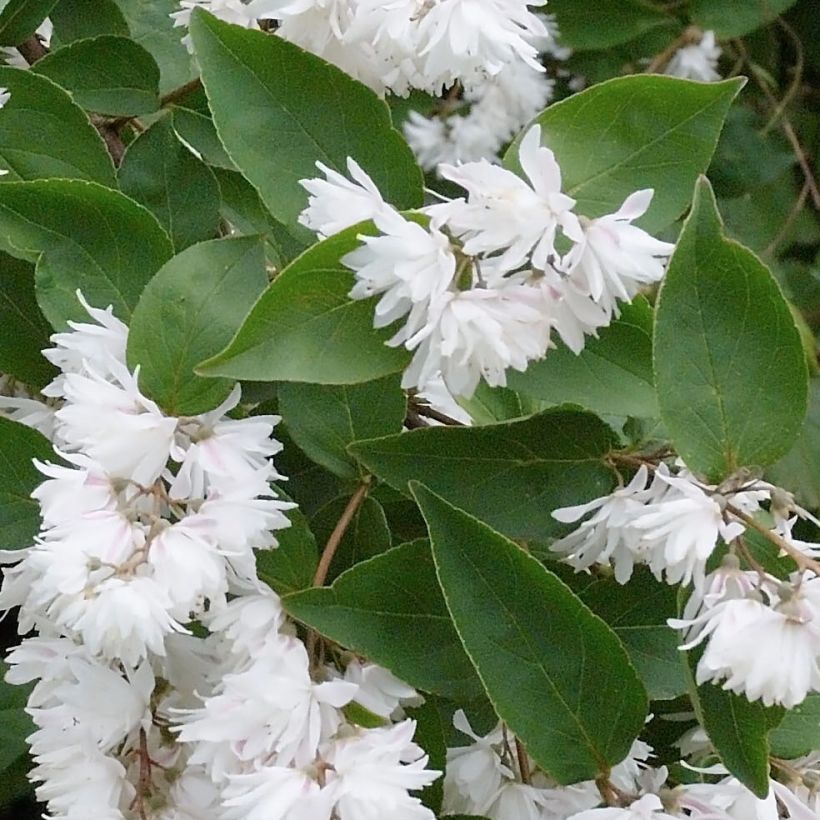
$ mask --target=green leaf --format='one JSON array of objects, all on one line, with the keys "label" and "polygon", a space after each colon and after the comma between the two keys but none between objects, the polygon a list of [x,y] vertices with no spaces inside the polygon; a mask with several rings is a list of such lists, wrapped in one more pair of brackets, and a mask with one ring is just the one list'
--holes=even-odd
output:
[{"label": "green leaf", "polygon": [[[542,127],[542,143],[554,151],[562,170],[563,190],[577,200],[577,211],[591,218],[616,211],[628,195],[639,189],[654,188],[655,194],[649,212],[637,222],[649,232],[657,232],[673,223],[687,206],[695,180],[708,167],[730,104],[745,82],[741,77],[718,83],[703,83],[656,75],[634,75],[603,82],[551,106],[535,120]],[[517,140],[507,152],[503,163],[519,173]]]},{"label": "green leaf", "polygon": [[458,509],[416,482],[412,489],[428,525],[438,580],[458,634],[500,718],[520,738],[535,761],[560,784],[571,784],[605,774],[628,754],[630,746],[643,727],[648,705],[645,690],[617,636],[573,594],[564,583],[518,546],[473,517]]},{"label": "green leaf", "polygon": [[43,481],[43,477],[33,465],[32,458],[53,462],[57,460],[50,443],[41,433],[20,423],[0,417],[0,549],[14,550],[30,546],[40,527],[40,512],[38,503],[30,497],[31,492]]},{"label": "green leaf", "polygon": [[810,383],[810,397],[808,414],[802,429],[791,450],[782,458],[770,467],[767,473],[767,479],[794,492],[798,502],[813,510],[820,509],[820,379],[812,379]]},{"label": "green leaf", "polygon": [[151,53],[160,69],[160,91],[164,94],[183,85],[194,76],[192,60],[182,40],[185,31],[175,26],[171,14],[181,9],[178,0],[115,0],[128,26],[133,40]]},{"label": "green leaf", "polygon": [[273,217],[287,225],[294,225],[308,198],[298,180],[317,176],[316,160],[345,174],[347,157],[352,157],[370,174],[386,199],[401,210],[419,207],[423,200],[422,176],[408,145],[392,125],[388,107],[375,93],[334,66],[279,37],[230,25],[196,8],[189,27],[218,134],[234,163],[257,189]]},{"label": "green leaf", "polygon": [[299,383],[283,383],[278,390],[279,410],[292,438],[308,456],[334,473],[346,478],[355,478],[364,474],[355,459],[347,452],[347,446],[356,441],[401,432],[406,412],[406,400],[400,385],[400,377],[396,373],[373,381],[354,385],[319,385]]},{"label": "green leaf", "polygon": [[599,0],[591,6],[574,0],[550,0],[549,12],[555,16],[560,32],[560,43],[576,50],[590,50],[605,49],[627,42],[655,27],[674,24],[674,20],[667,14],[640,0]]},{"label": "green leaf", "polygon": [[[287,511],[286,515],[291,522],[291,526],[276,533],[278,547],[271,550],[257,550],[256,555],[257,572],[260,578],[280,595],[284,595],[311,587],[318,562],[318,551],[315,538],[301,509],[297,507]],[[277,496],[287,501],[292,499],[277,486]]]},{"label": "green leaf", "polygon": [[433,427],[353,444],[349,449],[368,469],[400,491],[407,492],[408,481],[421,480],[437,493],[512,538],[542,540],[563,533],[566,529],[552,518],[552,510],[605,494],[612,488],[613,476],[601,461],[615,442],[611,432],[596,416],[572,411],[548,411],[528,419],[479,427]]},{"label": "green leaf", "polygon": [[534,399],[523,392],[517,392],[509,387],[490,387],[482,379],[471,397],[461,397],[457,399],[458,403],[469,415],[473,424],[482,425],[511,420],[533,415],[549,407],[550,403]]},{"label": "green leaf", "polygon": [[405,349],[385,346],[393,334],[389,328],[373,329],[373,300],[352,301],[347,297],[355,281],[353,275],[339,260],[360,245],[358,235],[373,232],[366,223],[348,229],[308,249],[279,274],[260,298],[228,347],[216,356],[202,363],[198,369],[202,374],[260,381],[292,381],[319,384],[352,384],[372,380],[403,369],[411,357]]},{"label": "green leaf", "polygon": [[766,708],[759,702],[750,702],[744,697],[723,689],[718,685],[707,683],[697,688],[696,698],[701,723],[718,752],[723,763],[729,771],[760,799],[765,798],[769,790],[769,732],[771,728]]},{"label": "green leaf", "polygon": [[53,327],[62,328],[69,319],[88,319],[77,298],[75,290],[80,289],[90,304],[103,307],[112,305],[117,316],[127,323],[144,286],[157,270],[173,254],[170,241],[153,216],[121,193],[92,183],[75,180],[46,180],[0,185],[0,234],[7,244],[5,249],[19,258],[38,260],[35,277],[38,304]]},{"label": "green leaf", "polygon": [[57,369],[43,357],[40,351],[50,346],[49,337],[52,329],[44,318],[36,301],[34,283],[34,265],[5,254],[0,254],[0,371],[11,376],[32,387],[41,388],[57,374]]},{"label": "green leaf", "polygon": [[556,404],[572,403],[597,413],[645,418],[657,418],[658,410],[652,367],[652,344],[653,310],[645,298],[639,296],[633,303],[621,305],[621,317],[599,331],[599,338],[590,338],[579,356],[562,344],[548,353],[543,360],[532,363],[524,373],[511,372],[508,381],[509,387],[527,395]]},{"label": "green leaf", "polygon": [[53,24],[52,47],[65,45],[74,41],[102,35],[130,36],[129,28],[115,0],[59,0],[52,10],[49,16]]},{"label": "green leaf", "polygon": [[772,754],[780,758],[791,759],[801,757],[820,747],[820,694],[810,694],[802,703],[786,712],[780,725],[772,731],[769,738]]},{"label": "green leaf", "polygon": [[130,144],[124,155],[118,174],[121,189],[152,212],[168,232],[176,248],[180,250],[200,241],[213,238],[218,232],[220,199],[219,187],[210,169],[190,152],[179,140],[174,132],[170,117],[165,117],[158,120]]},{"label": "green leaf", "polygon": [[[430,757],[427,768],[444,772],[446,766],[447,738],[451,727],[444,723],[444,715],[435,698],[429,696],[421,706],[407,709],[408,715],[417,722],[414,740],[425,752]],[[420,796],[424,805],[434,812],[441,810],[444,795],[443,788],[443,778],[441,777],[422,790]]]},{"label": "green leaf", "polygon": [[48,78],[70,92],[75,102],[85,109],[113,116],[133,116],[155,112],[159,106],[159,69],[150,53],[133,41],[124,37],[104,35],[78,41],[52,52],[34,64],[32,71]]},{"label": "green leaf", "polygon": [[213,409],[227,398],[235,382],[223,379],[207,379],[194,375],[194,366],[205,357],[222,348],[231,337],[267,283],[261,239],[257,237],[237,237],[209,241],[190,247],[167,262],[148,283],[133,314],[128,341],[128,361],[130,367],[140,366],[139,382],[141,389],[171,415],[195,415]]},{"label": "green leaf", "polygon": [[767,465],[786,453],[798,435],[806,411],[807,373],[800,337],[788,307],[769,271],[750,250],[725,237],[710,185],[704,177],[698,184],[691,214],[686,221],[658,298],[654,346],[656,381],[662,419],[680,455],[691,469],[718,481],[745,465]]},{"label": "green leaf", "polygon": [[677,588],[656,581],[646,569],[638,568],[628,584],[622,586],[611,579],[595,581],[580,594],[583,602],[612,628],[624,645],[652,700],[671,699],[687,692],[687,679],[681,663],[678,634],[667,626],[667,618],[677,617]]},{"label": "green leaf", "polygon": [[[198,151],[209,165],[235,172],[236,168],[219,140],[204,90],[200,85],[170,107],[173,115],[174,127],[180,137]],[[251,188],[257,197],[255,189]]]},{"label": "green leaf", "polygon": [[6,0],[0,4],[0,46],[16,46],[32,35],[49,14],[58,0]]},{"label": "green leaf", "polygon": [[306,250],[306,244],[294,236],[280,223],[273,219],[262,202],[256,190],[239,173],[217,168],[213,169],[222,194],[221,211],[222,217],[235,229],[241,233],[262,234],[266,240],[268,258],[280,270]]},{"label": "green leaf", "polygon": [[10,171],[3,179],[7,181],[30,180],[54,177],[95,181],[110,187],[115,187],[114,167],[100,135],[90,123],[81,108],[74,103],[68,93],[49,80],[32,72],[8,67],[0,67],[0,86],[8,89],[11,96],[0,112],[0,168]]},{"label": "green leaf", "polygon": [[713,29],[719,39],[728,39],[741,37],[770,22],[795,4],[795,0],[691,0],[689,10],[691,20],[704,30]]},{"label": "green leaf", "polygon": [[316,588],[285,596],[281,602],[290,615],[329,638],[383,666],[416,688],[456,699],[471,700],[480,694],[481,686],[456,634],[436,580],[435,570],[428,543],[423,540],[401,545],[356,566],[339,576],[330,587]]},{"label": "green leaf", "polygon": [[4,679],[8,668],[7,663],[0,663],[0,772],[3,776],[3,781],[9,781],[9,769],[21,760],[27,760],[29,748],[26,738],[34,732],[36,728],[31,718],[25,711],[26,702],[31,690],[31,686],[7,684]]},{"label": "green leaf", "polygon": [[[374,499],[368,497],[361,503],[338,545],[327,577],[331,580],[357,564],[389,550],[392,545],[392,538],[383,507]],[[326,544],[349,501],[349,497],[339,497],[324,505],[311,516],[310,525],[319,543]]]}]

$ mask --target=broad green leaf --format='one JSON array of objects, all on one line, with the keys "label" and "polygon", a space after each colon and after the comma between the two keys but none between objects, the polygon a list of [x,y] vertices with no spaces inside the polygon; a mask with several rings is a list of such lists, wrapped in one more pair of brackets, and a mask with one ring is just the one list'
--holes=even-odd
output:
[{"label": "broad green leaf", "polygon": [[598,0],[593,4],[587,4],[573,0],[550,0],[549,12],[555,16],[560,32],[560,44],[579,50],[606,49],[626,42],[655,27],[674,24],[674,19],[660,10],[641,0]]},{"label": "broad green leaf", "polygon": [[25,712],[26,702],[31,690],[31,685],[15,685],[6,683],[4,679],[8,668],[7,663],[0,663],[0,771],[4,783],[2,788],[8,785],[8,781],[12,779],[9,769],[22,759],[27,762],[29,747],[26,739],[36,728],[30,716]]},{"label": "broad green leaf", "polygon": [[171,242],[154,217],[146,210],[119,192],[92,183],[75,180],[45,180],[0,185],[0,236],[5,240],[5,250],[20,258],[38,262],[35,276],[38,304],[53,327],[62,328],[68,319],[88,319],[75,292],[80,289],[89,303],[98,307],[113,306],[115,315],[127,323],[146,283],[172,254]]},{"label": "broad green leaf", "polygon": [[16,46],[32,35],[49,14],[58,0],[6,0],[0,4],[0,46]]},{"label": "broad green leaf", "polygon": [[55,454],[49,441],[38,431],[0,416],[0,549],[14,550],[30,546],[40,527],[40,512],[38,503],[30,497],[31,493],[44,479],[31,461],[35,458],[45,461],[56,461]]},{"label": "broad green leaf", "polygon": [[615,443],[611,431],[594,415],[560,410],[547,412],[522,420],[479,427],[433,427],[353,444],[349,449],[368,469],[400,491],[407,492],[407,483],[412,480],[423,481],[438,494],[512,538],[543,540],[566,531],[550,515],[555,508],[575,504],[608,493],[613,483],[613,475],[603,464],[603,458]]},{"label": "broad green leaf", "polygon": [[770,22],[795,4],[795,0],[690,0],[689,14],[693,22],[705,30],[714,30],[718,39],[728,39],[741,37]]},{"label": "broad green leaf", "polygon": [[[648,212],[638,223],[648,231],[657,232],[673,223],[687,207],[696,178],[708,168],[729,107],[745,81],[739,78],[717,83],[702,83],[658,75],[637,75],[613,79],[591,87],[551,106],[535,120],[542,127],[542,143],[554,151],[562,170],[563,190],[577,200],[576,211],[590,218],[616,211],[628,195],[639,189],[654,188],[654,198]],[[507,152],[504,162],[507,167],[519,171],[517,140]]]},{"label": "broad green leaf", "polygon": [[30,180],[54,177],[95,181],[110,187],[115,187],[114,167],[102,139],[79,106],[74,103],[68,93],[48,79],[32,72],[8,67],[0,67],[0,87],[7,88],[11,96],[0,111],[0,168],[10,172],[2,178],[7,181]]},{"label": "broad green leaf", "polygon": [[697,187],[692,211],[686,221],[658,298],[654,345],[656,380],[661,416],[677,450],[690,468],[718,481],[745,465],[765,466],[786,453],[798,435],[807,407],[807,375],[801,340],[788,307],[769,271],[751,251],[725,237],[710,185],[703,177]]},{"label": "broad green leaf", "polygon": [[374,438],[401,431],[406,411],[406,399],[400,385],[400,377],[396,373],[373,381],[354,385],[319,385],[300,383],[283,383],[278,390],[279,410],[292,438],[308,456],[331,471],[345,478],[354,478],[364,473],[347,450],[347,445],[359,440]]},{"label": "broad green leaf", "polygon": [[[274,549],[256,551],[257,572],[260,578],[279,594],[283,595],[305,589],[311,586],[318,562],[318,551],[315,538],[301,509],[297,507],[285,512],[292,526],[276,532],[278,546]],[[276,491],[278,497],[287,501],[292,499],[277,486]]]},{"label": "broad green leaf", "polygon": [[387,201],[404,210],[422,205],[422,176],[409,147],[392,125],[388,107],[375,93],[334,66],[280,38],[230,25],[197,8],[192,15],[190,30],[217,131],[231,159],[256,188],[275,219],[292,226],[307,203],[307,194],[298,180],[317,176],[316,160],[345,174],[347,157],[352,157],[369,173]]},{"label": "broad green leaf", "polygon": [[394,333],[389,328],[373,329],[373,300],[352,301],[347,296],[354,283],[354,276],[339,260],[359,245],[358,234],[369,232],[366,225],[359,225],[342,232],[308,249],[277,276],[257,302],[237,334],[225,350],[201,364],[198,370],[204,374],[257,381],[293,381],[320,384],[352,384],[368,381],[402,370],[411,358],[406,350],[384,345]]},{"label": "broad green leaf", "polygon": [[47,77],[70,92],[75,102],[87,110],[115,116],[133,116],[155,112],[159,106],[159,70],[151,54],[129,38],[107,35],[77,41],[53,52],[35,63],[32,69],[35,73]]},{"label": "broad green leaf", "polygon": [[[365,498],[347,528],[338,546],[329,570],[328,578],[332,579],[359,563],[389,550],[392,545],[392,539],[384,511],[379,502],[372,498]],[[311,516],[310,526],[320,544],[326,544],[349,501],[349,497],[339,497],[324,505]]]},{"label": "broad green leaf", "polygon": [[52,48],[62,46],[75,41],[101,35],[114,35],[124,37],[130,37],[129,28],[115,0],[59,0],[49,15],[53,25]]},{"label": "broad green leaf", "polygon": [[[428,696],[422,705],[407,710],[409,716],[417,722],[414,740],[425,752],[430,757],[427,768],[444,772],[446,766],[447,748],[447,739],[451,727],[444,723],[444,715],[435,698]],[[422,801],[431,811],[437,812],[442,808],[443,795],[443,778],[440,777],[429,786],[422,790],[420,794]]]},{"label": "broad green leaf", "polygon": [[769,738],[772,754],[780,758],[793,759],[806,755],[820,747],[820,694],[810,694],[801,704],[786,712],[780,725],[772,731]]},{"label": "broad green leaf", "polygon": [[261,234],[265,237],[268,257],[276,267],[280,270],[302,253],[308,244],[295,237],[280,223],[275,220],[266,209],[257,192],[240,173],[219,168],[213,168],[221,193],[221,215],[235,229],[241,233]]},{"label": "broad green leaf", "polygon": [[190,247],[167,262],[148,283],[132,316],[128,341],[128,360],[131,367],[140,366],[139,380],[141,389],[171,415],[194,415],[213,409],[228,397],[234,383],[224,379],[206,379],[195,375],[193,369],[201,359],[222,348],[231,337],[267,283],[261,239],[257,237],[238,237],[207,241]]},{"label": "broad green leaf", "polygon": [[527,395],[556,404],[573,403],[597,413],[648,418],[658,417],[658,410],[652,367],[652,341],[653,311],[646,299],[639,296],[633,304],[623,304],[621,317],[599,332],[599,338],[590,338],[579,356],[562,344],[552,350],[540,361],[532,363],[524,373],[511,372],[508,381],[509,387]]},{"label": "broad green leaf", "polygon": [[401,545],[356,566],[339,576],[330,587],[316,588],[285,596],[282,600],[283,606],[295,618],[329,638],[383,666],[405,681],[423,691],[457,699],[470,700],[479,696],[481,686],[456,634],[438,585],[429,545],[423,540]]},{"label": "broad green leaf", "polygon": [[520,738],[535,761],[561,784],[571,784],[605,774],[628,754],[630,746],[643,727],[648,705],[645,690],[618,637],[572,593],[561,580],[518,546],[416,482],[412,489],[428,525],[438,580],[458,634],[500,718]]},{"label": "broad green leaf", "polygon": [[204,90],[200,85],[171,106],[175,129],[181,138],[195,149],[209,165],[236,172],[236,168],[219,140]]},{"label": "broad green leaf", "polygon": [[718,752],[723,763],[729,771],[762,800],[769,792],[769,733],[772,727],[766,709],[759,701],[751,702],[744,697],[723,689],[718,685],[708,683],[698,687],[693,697],[701,724]]},{"label": "broad green leaf", "polygon": [[41,388],[57,374],[56,368],[43,357],[40,351],[50,346],[49,339],[51,328],[44,318],[36,301],[34,281],[34,265],[5,254],[0,254],[0,372],[10,375],[29,386]]},{"label": "broad green leaf", "polygon": [[473,394],[470,398],[458,397],[458,403],[469,415],[473,424],[482,425],[521,418],[532,415],[550,407],[551,403],[535,399],[523,392],[517,392],[510,387],[491,387],[481,380]]},{"label": "broad green leaf", "polygon": [[625,647],[652,700],[675,698],[687,691],[687,679],[681,663],[678,634],[667,626],[667,618],[677,617],[677,588],[656,581],[649,572],[639,568],[627,585],[620,585],[612,579],[594,581],[580,595],[584,603],[613,629]]},{"label": "broad green leaf", "polygon": [[115,0],[129,28],[132,39],[152,54],[160,70],[160,91],[164,94],[185,84],[194,76],[192,59],[182,41],[184,30],[175,26],[171,13],[181,10],[178,0]]},{"label": "broad green leaf", "polygon": [[820,509],[820,379],[815,378],[810,381],[810,400],[808,413],[802,429],[791,450],[782,458],[771,466],[767,472],[767,478],[793,492],[800,503],[813,510]]},{"label": "broad green leaf", "polygon": [[121,189],[152,212],[170,235],[175,247],[180,250],[200,241],[213,238],[218,232],[220,199],[219,187],[210,169],[190,152],[180,141],[174,132],[170,117],[166,116],[158,120],[130,144],[124,155],[118,174]]}]

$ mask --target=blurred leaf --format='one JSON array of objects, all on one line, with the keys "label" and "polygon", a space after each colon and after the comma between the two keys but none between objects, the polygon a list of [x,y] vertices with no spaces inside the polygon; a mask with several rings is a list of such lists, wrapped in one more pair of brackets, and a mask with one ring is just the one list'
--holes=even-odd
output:
[{"label": "blurred leaf", "polygon": [[1,0],[0,5],[0,46],[16,46],[32,35],[49,14],[58,0]]},{"label": "blurred leaf", "polygon": [[770,22],[794,5],[795,0],[690,0],[689,11],[692,21],[705,30],[714,30],[719,39],[739,38]]},{"label": "blurred leaf", "polygon": [[121,37],[130,37],[130,30],[115,0],[58,0],[49,16],[54,28],[51,43],[51,48],[57,48],[75,41],[102,35],[115,35]]}]

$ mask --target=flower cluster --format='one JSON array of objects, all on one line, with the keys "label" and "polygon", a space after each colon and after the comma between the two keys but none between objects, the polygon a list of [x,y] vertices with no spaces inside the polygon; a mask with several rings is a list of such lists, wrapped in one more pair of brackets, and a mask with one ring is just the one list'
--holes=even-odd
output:
[{"label": "flower cluster", "polygon": [[[388,344],[404,346],[415,354],[404,376],[404,387],[422,390],[441,376],[452,394],[470,396],[482,377],[490,386],[506,385],[506,369],[525,370],[529,362],[543,357],[551,346],[553,329],[576,354],[583,350],[585,338],[618,316],[618,301],[632,299],[642,287],[660,280],[673,245],[655,239],[632,222],[647,212],[653,193],[648,189],[631,194],[616,212],[593,220],[574,213],[575,200],[561,191],[561,171],[552,151],[541,145],[540,126],[534,126],[522,139],[518,153],[523,177],[485,161],[440,166],[440,175],[466,189],[467,196],[425,207],[419,219],[405,217],[384,201],[372,181],[352,159],[348,162],[352,181],[320,164],[327,178],[302,181],[311,196],[300,221],[323,237],[370,218],[380,233],[361,237],[362,245],[342,260],[357,276],[351,298],[380,297],[375,309],[375,327],[384,327],[404,318],[405,322]],[[562,241],[569,247],[562,255],[557,248]]]},{"label": "flower cluster", "polygon": [[522,62],[541,73],[537,42],[549,35],[543,20],[529,8],[543,6],[547,0],[395,0],[389,3],[369,0],[181,0],[181,10],[173,14],[177,25],[187,26],[193,8],[202,7],[226,21],[255,29],[263,21],[274,21],[276,34],[329,61],[380,93],[407,94],[410,89],[419,89],[437,95],[457,82],[470,89],[501,73],[510,64]]},{"label": "flower cluster", "polygon": [[[30,738],[37,794],[55,818],[257,818],[293,820],[311,800],[311,818],[365,819],[387,805],[421,820],[432,817],[408,791],[430,784],[438,774],[425,769],[426,757],[412,742],[415,724],[403,718],[399,703],[416,699],[416,692],[385,671],[354,659],[317,668],[283,614],[277,596],[256,578],[255,550],[277,547],[275,532],[290,525],[285,512],[294,505],[277,498],[271,482],[280,478],[270,458],[282,448],[271,436],[277,417],[258,415],[236,418],[238,386],[220,408],[196,416],[170,417],[139,390],[139,371],[126,367],[127,327],[111,313],[84,304],[94,322],[71,322],[69,331],[52,335],[54,346],[44,354],[61,372],[43,391],[48,405],[29,397],[6,397],[2,410],[49,431],[62,463],[35,463],[45,479],[33,494],[41,509],[42,527],[36,543],[4,556],[15,565],[4,570],[0,608],[19,607],[19,633],[37,632],[10,653],[10,683],[35,683],[27,708],[37,728]],[[347,720],[342,709],[355,701],[383,721],[382,728],[362,729]]]},{"label": "flower cluster", "polygon": [[[647,464],[640,467],[630,482],[609,495],[578,506],[554,510],[553,517],[568,524],[588,516],[576,530],[551,544],[577,570],[586,570],[597,564],[611,565],[617,582],[627,583],[636,564],[646,564],[659,580],[664,577],[668,583],[695,584],[682,618],[669,620],[671,626],[685,631],[683,650],[706,644],[697,667],[697,682],[722,682],[723,687],[768,705],[781,704],[790,708],[802,702],[810,691],[820,691],[820,581],[808,560],[818,547],[790,537],[795,518],[786,518],[789,512],[818,521],[775,487],[765,482],[730,480],[720,487],[700,482],[682,466],[675,475],[662,461],[650,478]],[[757,564],[743,540],[749,516],[760,510],[765,501],[776,520],[774,533],[803,566],[789,579],[778,579],[759,567],[755,571],[741,570],[736,550],[753,565]],[[707,565],[721,543],[731,546],[720,567],[707,574]]]}]

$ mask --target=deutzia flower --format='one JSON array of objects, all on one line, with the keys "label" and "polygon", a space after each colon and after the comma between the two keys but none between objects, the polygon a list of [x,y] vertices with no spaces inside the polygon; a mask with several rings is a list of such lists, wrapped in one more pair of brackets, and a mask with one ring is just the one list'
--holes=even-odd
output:
[{"label": "deutzia flower", "polygon": [[494,261],[501,270],[516,270],[532,254],[532,266],[542,271],[555,255],[555,237],[560,226],[573,240],[582,237],[580,224],[572,211],[575,201],[561,192],[561,172],[552,151],[540,144],[541,128],[536,125],[527,132],[519,147],[519,161],[529,183],[512,172],[483,161],[456,166],[442,166],[439,171],[443,177],[465,188],[468,192],[468,200],[459,199],[426,208],[436,226],[445,224],[464,242],[464,252],[469,255],[501,253]]},{"label": "deutzia flower", "polygon": [[299,222],[324,239],[360,222],[372,219],[389,207],[384,201],[378,189],[364,170],[352,159],[348,158],[347,165],[351,180],[320,162],[315,165],[325,174],[326,180],[318,178],[304,179],[299,182],[310,194],[307,207],[300,215]]},{"label": "deutzia flower", "polygon": [[225,808],[220,816],[227,820],[329,820],[332,808],[331,795],[305,773],[297,769],[278,766],[263,766],[253,771],[230,775],[228,785],[222,790],[222,803]]},{"label": "deutzia flower", "polygon": [[633,803],[627,808],[617,808],[611,807],[588,810],[571,816],[568,820],[675,820],[673,815],[666,813],[660,798],[653,794],[648,794]]},{"label": "deutzia flower", "polygon": [[421,804],[420,798],[409,795],[408,790],[419,790],[432,783],[441,773],[425,769],[428,758],[412,741],[416,723],[410,719],[389,727],[362,731],[357,735],[334,742],[327,752],[327,761],[333,768],[328,773],[328,789],[333,796],[335,814],[342,820],[380,820],[385,817],[401,820],[434,820],[433,813]]},{"label": "deutzia flower", "polygon": [[665,69],[665,74],[706,82],[714,82],[720,80],[720,75],[716,70],[718,60],[722,52],[716,41],[714,31],[707,31],[701,36],[699,41],[683,47],[677,50]]},{"label": "deutzia flower", "polygon": [[665,271],[665,260],[674,250],[674,244],[659,241],[631,223],[648,211],[653,194],[653,190],[641,190],[630,195],[617,212],[593,220],[581,219],[583,235],[564,258],[563,263],[569,276],[584,283],[586,289],[593,299],[603,305],[608,313],[616,310],[617,300],[629,301],[646,285],[661,280]]},{"label": "deutzia flower", "polygon": [[375,715],[388,719],[398,710],[402,704],[419,703],[423,702],[415,689],[397,678],[389,671],[374,664],[363,664],[354,659],[346,666],[344,679],[358,687],[353,700]]}]

